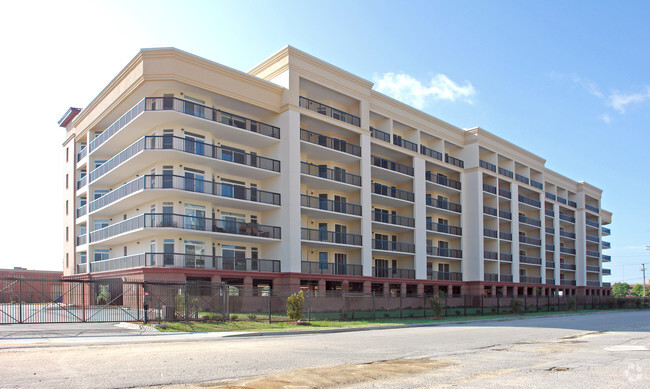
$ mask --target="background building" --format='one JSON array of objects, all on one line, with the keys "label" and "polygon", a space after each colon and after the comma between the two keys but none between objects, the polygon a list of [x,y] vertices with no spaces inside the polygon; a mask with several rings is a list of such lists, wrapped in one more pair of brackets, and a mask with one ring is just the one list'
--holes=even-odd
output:
[{"label": "background building", "polygon": [[223,281],[248,288],[271,286],[275,289],[311,288],[403,294],[428,292],[508,294],[605,293],[609,285],[602,282],[608,256],[602,254],[612,214],[600,208],[601,190],[583,182],[576,182],[545,168],[545,160],[480,128],[462,130],[373,90],[372,83],[291,47],[283,48],[246,74],[175,49],[143,49],[84,110],[71,108],[58,123],[66,128],[65,153],[65,276],[122,277],[156,280]]}]

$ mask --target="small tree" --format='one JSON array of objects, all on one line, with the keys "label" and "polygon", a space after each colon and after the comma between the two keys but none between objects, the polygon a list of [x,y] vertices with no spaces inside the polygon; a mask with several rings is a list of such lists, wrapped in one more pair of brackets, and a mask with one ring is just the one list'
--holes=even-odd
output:
[{"label": "small tree", "polygon": [[304,301],[304,297],[302,291],[297,292],[291,295],[287,298],[287,314],[291,320],[295,321],[299,321],[303,318]]},{"label": "small tree", "polygon": [[[643,297],[644,297],[643,292],[643,285],[639,284],[636,284],[632,286],[632,294],[636,296]],[[646,288],[646,296],[648,296],[650,292],[650,288]]]},{"label": "small tree", "polygon": [[97,297],[97,305],[106,304],[108,304],[111,300],[111,294],[109,290],[109,285],[99,285],[99,293]]},{"label": "small tree", "polygon": [[435,296],[430,298],[430,303],[434,316],[441,316],[443,311],[442,304],[442,300],[440,296]]},{"label": "small tree", "polygon": [[519,314],[523,313],[524,308],[523,303],[522,301],[515,297],[511,301],[511,309],[512,313]]},{"label": "small tree", "polygon": [[622,282],[617,282],[619,283],[615,283],[612,287],[612,295],[620,297],[624,297],[628,295],[629,293],[630,285],[626,283]]}]

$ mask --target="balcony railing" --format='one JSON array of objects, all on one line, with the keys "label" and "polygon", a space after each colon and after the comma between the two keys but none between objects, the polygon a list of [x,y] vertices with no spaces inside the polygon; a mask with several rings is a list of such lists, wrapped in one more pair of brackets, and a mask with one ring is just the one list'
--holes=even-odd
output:
[{"label": "balcony railing", "polygon": [[280,138],[280,128],[251,119],[202,105],[186,100],[170,97],[148,97],[138,103],[129,111],[120,118],[89,143],[88,148],[89,153],[93,151],[138,116],[145,111],[174,111],[235,127],[251,132],[253,132],[278,139]]},{"label": "balcony railing", "polygon": [[591,272],[600,272],[600,268],[599,266],[587,265],[586,266],[586,271]]},{"label": "balcony railing", "polygon": [[324,262],[306,261],[301,261],[301,273],[334,275],[343,275],[362,276],[362,265],[345,264]]},{"label": "balcony railing", "polygon": [[498,167],[498,173],[507,177],[512,178],[513,178],[514,174],[513,172],[504,168],[500,167]]},{"label": "balcony railing", "polygon": [[602,232],[606,234],[611,234],[611,230],[609,228],[603,227],[602,228]]},{"label": "balcony railing", "polygon": [[511,191],[505,189],[499,188],[499,196],[506,198],[511,199],[512,196]]},{"label": "balcony railing", "polygon": [[494,172],[497,170],[496,165],[493,164],[483,160],[480,160],[479,163],[481,168],[483,168],[491,171]]},{"label": "balcony railing", "polygon": [[596,221],[591,220],[587,219],[585,219],[585,224],[590,227],[599,228],[599,223]]},{"label": "balcony railing", "polygon": [[546,244],[545,246],[545,250],[547,251],[551,251],[551,252],[555,251],[555,245],[553,244]]},{"label": "balcony railing", "polygon": [[498,234],[498,231],[496,230],[485,228],[483,230],[483,235],[486,237],[497,238]]},{"label": "balcony railing", "polygon": [[575,264],[561,263],[560,264],[560,269],[563,270],[569,270],[574,271],[576,270],[576,266]]},{"label": "balcony railing", "polygon": [[417,153],[418,151],[418,144],[407,140],[403,138],[403,137],[399,135],[393,134],[393,144],[407,149],[413,151]]},{"label": "balcony railing", "polygon": [[611,283],[609,282],[604,282],[603,281],[602,286],[607,288],[611,287]]},{"label": "balcony railing", "polygon": [[426,204],[433,207],[452,211],[461,213],[461,205],[431,197],[426,197]]},{"label": "balcony railing", "polygon": [[602,255],[602,262],[611,262],[611,256],[609,255]]},{"label": "balcony railing", "polygon": [[132,268],[145,267],[168,267],[202,269],[243,271],[262,272],[280,272],[282,263],[278,260],[251,258],[239,258],[193,254],[171,253],[154,253],[148,252],[122,257],[109,259],[101,261],[91,262],[91,272],[99,272]]},{"label": "balcony railing", "polygon": [[545,226],[545,232],[549,234],[553,234],[555,233],[555,229],[553,227]]},{"label": "balcony railing", "polygon": [[484,183],[483,184],[483,191],[494,194],[498,193],[497,192],[497,187]]},{"label": "balcony railing", "polygon": [[80,178],[76,184],[76,189],[79,190],[88,184],[88,177],[89,176],[85,175],[81,177]]},{"label": "balcony railing", "polygon": [[513,275],[503,274],[502,274],[498,277],[500,278],[500,282],[513,282]]},{"label": "balcony railing", "polygon": [[593,206],[589,204],[585,204],[585,208],[590,211],[597,213],[599,213],[599,208],[595,206]]},{"label": "balcony railing", "polygon": [[500,261],[511,262],[513,261],[513,255],[510,253],[500,253],[499,256]]},{"label": "balcony railing", "polygon": [[525,215],[520,214],[519,217],[519,222],[539,227],[541,227],[541,222],[540,220],[525,216]]},{"label": "balcony railing", "polygon": [[420,153],[426,156],[442,161],[443,157],[442,153],[439,152],[435,150],[429,148],[423,145],[420,145]]},{"label": "balcony railing", "polygon": [[357,186],[361,186],[361,177],[357,175],[338,170],[333,169],[318,165],[313,164],[306,162],[301,162],[301,173],[313,176],[344,183]]},{"label": "balcony railing", "polygon": [[600,286],[600,282],[599,281],[587,280],[586,283],[587,286],[598,287]]},{"label": "balcony railing", "polygon": [[577,203],[575,201],[569,200],[568,203],[568,205],[572,207],[577,208]]},{"label": "balcony railing", "polygon": [[411,279],[415,279],[415,270],[411,269],[394,268],[384,267],[373,267],[373,276],[380,278],[390,278]]},{"label": "balcony railing", "polygon": [[605,275],[611,275],[611,269],[609,269],[603,268],[602,270],[602,274]]},{"label": "balcony railing", "polygon": [[145,136],[132,144],[112,158],[97,168],[90,172],[90,182],[96,181],[97,179],[128,160],[143,150],[174,150],[219,160],[253,167],[275,172],[280,172],[280,161],[250,153],[241,152],[225,147],[208,144],[197,141],[191,138],[183,138],[170,135]]},{"label": "balcony railing", "polygon": [[586,237],[586,240],[591,242],[598,243],[600,240],[598,236],[588,235],[588,234],[584,237]]},{"label": "balcony railing", "polygon": [[520,235],[519,238],[520,243],[523,243],[532,245],[541,246],[541,239],[537,238],[524,236]]},{"label": "balcony railing", "polygon": [[574,239],[576,238],[576,234],[572,232],[567,231],[560,229],[559,234],[562,237],[571,238],[569,239]]},{"label": "balcony railing", "polygon": [[427,246],[427,256],[434,256],[452,258],[462,258],[462,250],[456,249],[445,248],[433,246]]},{"label": "balcony railing", "polygon": [[440,175],[434,174],[428,171],[427,171],[425,175],[426,180],[441,185],[456,189],[461,190],[461,182]]},{"label": "balcony railing", "polygon": [[563,204],[567,204],[567,199],[563,197],[559,196],[557,196],[557,201]]},{"label": "balcony railing", "polygon": [[513,219],[512,218],[512,213],[508,211],[503,210],[499,210],[499,217],[502,218],[509,220]]},{"label": "balcony railing", "polygon": [[302,96],[300,96],[299,101],[300,107],[304,108],[335,119],[355,126],[360,127],[360,119],[359,117],[346,112],[342,111],[321,103],[315,101]]},{"label": "balcony railing", "polygon": [[521,275],[520,278],[520,282],[524,283],[528,283],[541,284],[542,280],[543,279],[539,276],[531,276]]},{"label": "balcony railing", "polygon": [[459,236],[462,235],[462,229],[461,227],[445,224],[436,223],[431,221],[427,221],[426,226],[427,230],[431,231],[457,235]]},{"label": "balcony railing", "polygon": [[540,182],[536,181],[532,179],[530,181],[530,185],[537,188],[541,190],[543,190],[543,184]]},{"label": "balcony railing", "polygon": [[390,142],[390,134],[372,127],[370,127],[371,135],[374,138],[379,139],[383,141],[391,143]]},{"label": "balcony railing", "polygon": [[301,228],[301,240],[317,241],[331,243],[351,245],[358,246],[362,246],[362,235],[331,231],[306,228]]},{"label": "balcony railing", "polygon": [[372,244],[373,249],[378,250],[390,251],[397,252],[411,253],[415,253],[415,244],[402,242],[392,241],[387,240],[373,239]]},{"label": "balcony railing", "polygon": [[146,213],[116,223],[94,231],[90,232],[90,242],[93,243],[135,230],[151,228],[175,228],[194,231],[211,232],[277,239],[281,239],[281,228],[276,226],[272,226],[228,220],[176,214],[160,213]]},{"label": "balcony railing", "polygon": [[76,239],[76,246],[79,246],[87,243],[87,234],[85,234],[78,236]]},{"label": "balcony railing", "polygon": [[464,161],[461,160],[457,158],[453,157],[448,154],[445,154],[445,162],[461,168],[464,168]]},{"label": "balcony railing", "polygon": [[78,208],[77,207],[76,213],[76,217],[78,218],[87,214],[87,209],[88,209],[87,205],[83,205]]},{"label": "balcony railing", "polygon": [[519,261],[520,263],[537,265],[541,265],[542,261],[543,260],[539,257],[535,257],[523,255],[519,255]]},{"label": "balcony railing", "polygon": [[602,241],[602,247],[605,248],[611,248],[611,246],[610,242],[604,241]]},{"label": "balcony railing", "polygon": [[529,178],[520,174],[515,174],[515,179],[520,182],[527,184],[529,184]]},{"label": "balcony railing", "polygon": [[372,190],[374,194],[385,196],[407,201],[412,202],[414,201],[414,193],[386,186],[382,184],[376,183],[372,183]]},{"label": "balcony railing", "polygon": [[77,155],[77,162],[81,161],[87,154],[88,148],[86,147],[82,147]]},{"label": "balcony railing", "polygon": [[519,195],[518,198],[519,202],[533,206],[538,208],[541,207],[541,202],[535,199],[530,198],[522,195]]},{"label": "balcony railing", "polygon": [[600,255],[601,254],[597,251],[593,250],[586,250],[586,255],[590,257],[593,257],[598,258]]},{"label": "balcony railing", "polygon": [[561,279],[560,282],[561,285],[566,286],[575,286],[576,284],[576,280],[573,280]]},{"label": "balcony railing", "polygon": [[546,261],[545,264],[546,268],[553,269],[555,268],[555,262],[553,261]]},{"label": "balcony railing", "polygon": [[372,220],[375,222],[385,223],[389,224],[402,226],[414,228],[415,226],[415,219],[410,217],[400,216],[378,211],[374,211],[372,214]]},{"label": "balcony railing", "polygon": [[550,217],[554,217],[554,213],[555,214],[553,210],[549,209],[545,209],[545,215]]},{"label": "balcony railing", "polygon": [[445,272],[429,270],[427,273],[427,279],[430,280],[453,281],[462,281],[462,273],[458,272]]},{"label": "balcony railing", "polygon": [[513,237],[511,232],[504,231],[500,231],[499,234],[499,238],[505,240],[512,241],[512,237]]},{"label": "balcony railing", "polygon": [[545,192],[545,197],[548,199],[552,200],[556,200],[556,196],[554,194],[547,192]]},{"label": "balcony railing", "polygon": [[560,246],[560,252],[562,253],[575,255],[576,254],[576,250],[575,248],[571,248],[563,246]]},{"label": "balcony railing", "polygon": [[274,205],[281,205],[281,194],[232,184],[222,183],[175,175],[146,175],[140,177],[113,190],[101,197],[89,203],[90,213],[100,209],[134,193],[143,190],[162,189],[160,190],[172,189],[204,194],[208,195]]},{"label": "balcony railing", "polygon": [[382,168],[390,170],[407,175],[414,176],[414,168],[403,164],[386,159],[372,155],[371,158],[372,165]]},{"label": "balcony railing", "polygon": [[87,271],[87,263],[76,264],[76,273],[74,274],[79,274],[86,273]]},{"label": "balcony railing", "polygon": [[494,216],[497,216],[498,212],[499,211],[495,208],[484,205],[483,208],[483,213],[486,214]]},{"label": "balcony railing", "polygon": [[345,202],[326,199],[313,196],[301,195],[301,206],[333,212],[358,216],[362,216],[362,207],[359,205]]},{"label": "balcony railing", "polygon": [[568,222],[575,223],[575,218],[573,217],[560,212],[559,216],[560,220],[566,221]]},{"label": "balcony railing", "polygon": [[300,137],[302,141],[304,141],[315,144],[334,150],[339,151],[356,156],[361,156],[361,148],[357,145],[353,144],[341,139],[331,137],[313,132],[305,129],[300,129]]},{"label": "balcony railing", "polygon": [[484,250],[484,257],[485,259],[496,260],[498,259],[498,252]]}]

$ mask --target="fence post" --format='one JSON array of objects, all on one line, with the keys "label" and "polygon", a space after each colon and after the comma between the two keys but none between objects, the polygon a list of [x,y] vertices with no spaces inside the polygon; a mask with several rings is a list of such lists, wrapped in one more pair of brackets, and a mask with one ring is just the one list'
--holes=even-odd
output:
[{"label": "fence post", "polygon": [[134,288],[135,286],[136,292],[136,301],[137,317],[137,321],[140,321],[140,289],[138,284],[132,284]]},{"label": "fence post", "polygon": [[481,295],[481,316],[485,315],[484,314],[484,295]]},{"label": "fence post", "polygon": [[18,298],[19,302],[19,323],[22,323],[22,279],[20,279],[18,280],[19,292]]},{"label": "fence post", "polygon": [[377,321],[376,320],[376,315],[375,298],[375,291],[373,291],[371,292],[372,300],[372,304],[373,316],[373,320]]},{"label": "fence post", "polygon": [[464,315],[466,318],[467,314],[467,295],[464,295],[463,297],[464,305],[463,303],[464,307]]},{"label": "fence post", "polygon": [[536,295],[536,312],[539,312],[539,295],[540,294]]},{"label": "fence post", "polygon": [[403,297],[400,289],[400,319],[403,319]]},{"label": "fence post", "polygon": [[85,319],[85,283],[84,281],[81,281],[82,289],[82,322],[83,322],[87,321]]},{"label": "fence post", "polygon": [[187,286],[188,284],[186,280],[184,290],[184,306],[185,314],[184,312],[185,321],[187,321],[189,320],[188,311],[188,290]]},{"label": "fence post", "polygon": [[447,310],[448,304],[448,298],[446,294],[445,295],[445,303],[444,314],[446,318],[448,314],[448,308]]},{"label": "fence post", "polygon": [[527,313],[527,295],[522,296],[524,297],[524,313]]},{"label": "fence post", "polygon": [[270,325],[272,321],[271,304],[272,293],[273,293],[272,289],[269,289],[268,300],[268,313],[269,323]]},{"label": "fence post", "polygon": [[547,294],[547,312],[550,312],[550,294]]},{"label": "fence post", "polygon": [[498,293],[497,296],[497,316],[500,312],[500,297]]},{"label": "fence post", "polygon": [[311,298],[311,292],[308,288],[307,293],[307,307],[308,317],[308,321],[311,321],[311,304],[310,306]]},{"label": "fence post", "polygon": [[427,298],[426,293],[423,293],[423,318],[426,318],[426,312]]},{"label": "fence post", "polygon": [[341,290],[341,320],[347,319],[345,317],[345,290]]}]

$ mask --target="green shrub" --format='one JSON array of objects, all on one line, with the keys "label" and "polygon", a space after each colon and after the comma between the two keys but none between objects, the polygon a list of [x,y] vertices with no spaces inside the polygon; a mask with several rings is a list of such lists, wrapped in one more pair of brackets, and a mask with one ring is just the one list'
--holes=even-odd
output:
[{"label": "green shrub", "polygon": [[257,315],[253,313],[252,313],[248,315],[248,318],[249,320],[254,322],[258,320]]},{"label": "green shrub", "polygon": [[434,314],[434,316],[441,316],[443,311],[442,302],[442,298],[439,296],[435,296],[430,298],[429,303],[430,301],[431,308]]},{"label": "green shrub", "polygon": [[109,290],[109,285],[99,285],[100,292],[99,293],[97,297],[97,305],[108,304],[111,300],[111,294]]},{"label": "green shrub", "polygon": [[236,314],[231,314],[230,316],[230,320],[235,321],[238,319],[238,315]]},{"label": "green shrub", "polygon": [[[181,292],[175,296],[176,310],[176,314],[184,316],[186,312],[185,301],[185,293]],[[188,297],[188,301],[187,314],[188,316],[192,316],[197,313],[198,307],[198,298],[192,298]]]},{"label": "green shrub", "polygon": [[298,292],[293,294],[288,297],[286,302],[287,308],[287,314],[291,320],[296,321],[301,320],[303,316],[304,302],[304,296],[301,290]]},{"label": "green shrub", "polygon": [[510,305],[512,313],[516,314],[520,314],[522,313],[524,309],[523,302],[520,300],[516,298],[513,298]]}]

